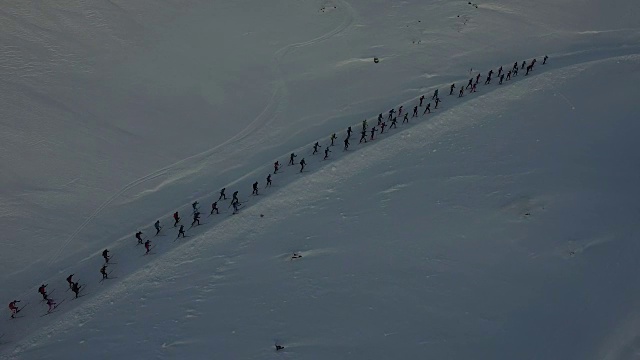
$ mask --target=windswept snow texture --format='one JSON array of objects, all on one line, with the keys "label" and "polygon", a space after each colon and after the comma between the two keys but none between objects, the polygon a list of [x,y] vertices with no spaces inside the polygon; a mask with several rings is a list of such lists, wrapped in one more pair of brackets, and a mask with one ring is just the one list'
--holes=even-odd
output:
[{"label": "windswept snow texture", "polygon": [[[636,0],[446,1],[319,0],[63,1],[2,1],[0,15],[0,155],[0,226],[3,230],[0,286],[5,304],[16,298],[29,305],[14,320],[7,315],[0,328],[0,359],[486,359],[637,359],[640,350],[639,225],[640,172],[638,83],[640,78],[640,4]],[[437,110],[388,130],[366,144],[358,144],[361,120],[376,124],[377,114],[401,106],[410,113],[423,93],[428,103],[437,88],[443,101]],[[482,86],[487,72],[537,58],[533,73]],[[228,200],[219,202],[220,215],[207,216],[222,187],[240,192],[240,213],[232,216]],[[462,86],[480,71],[478,93],[448,96],[450,83]],[[36,290],[43,281],[61,306],[49,316]],[[100,282],[101,252],[107,247],[112,253],[111,279]],[[310,152],[315,141],[326,147],[333,132],[339,136],[327,160]],[[189,237],[176,241],[171,214],[179,210]],[[74,300],[64,279],[71,273],[87,288]],[[140,229],[156,248],[147,256],[133,236]],[[191,202],[199,200],[203,225],[191,228]],[[286,163],[292,151],[309,164],[303,173]],[[277,159],[284,165],[265,190],[266,177]],[[354,126],[349,151],[341,151],[346,126]],[[250,196],[252,182],[260,181],[260,196]],[[152,225],[159,218],[165,227],[157,237]]]}]

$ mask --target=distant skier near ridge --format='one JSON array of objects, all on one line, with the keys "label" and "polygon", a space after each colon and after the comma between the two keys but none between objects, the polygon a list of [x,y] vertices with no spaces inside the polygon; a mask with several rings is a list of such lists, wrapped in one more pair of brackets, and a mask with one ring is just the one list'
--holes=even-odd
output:
[{"label": "distant skier near ridge", "polygon": [[71,288],[72,285],[73,283],[72,277],[75,275],[73,274],[69,275],[66,279],[66,280]]},{"label": "distant skier near ridge", "polygon": [[386,122],[381,122],[383,123],[379,126],[381,126],[381,130],[380,134],[384,133],[384,130],[387,125],[386,126]]},{"label": "distant skier near ridge", "polygon": [[349,139],[351,135],[352,131],[352,130],[350,125],[347,130],[347,139]]},{"label": "distant skier near ridge", "polygon": [[295,163],[294,158],[295,158],[298,156],[293,153],[290,154],[290,159],[288,165],[291,166],[289,165],[294,165]]},{"label": "distant skier near ridge", "polygon": [[392,120],[389,128],[397,128],[397,119],[395,116]]},{"label": "distant skier near ridge", "polygon": [[321,147],[317,141],[313,146],[313,150],[314,148],[312,155],[314,155],[318,152],[318,148],[320,148]]},{"label": "distant skier near ridge", "polygon": [[507,73],[506,79],[508,82],[511,78],[512,70],[509,70]]},{"label": "distant skier near ridge", "polygon": [[360,143],[362,143],[364,140],[365,144],[367,141],[366,136],[366,132],[364,129],[361,133],[361,138],[359,142]]},{"label": "distant skier near ridge", "polygon": [[491,75],[488,75],[484,84],[486,85],[490,84],[491,80]]},{"label": "distant skier near ridge", "polygon": [[441,101],[439,98],[436,98],[435,103],[435,107],[433,108],[437,109],[439,104]]},{"label": "distant skier near ridge", "polygon": [[477,91],[477,84],[474,83],[472,87],[472,88],[471,92],[474,93]]},{"label": "distant skier near ridge", "polygon": [[543,59],[543,65],[545,65],[548,58],[548,57],[546,54]]},{"label": "distant skier near ridge", "polygon": [[512,70],[514,70],[514,71],[518,69],[518,64],[519,63],[515,62],[514,63]]},{"label": "distant skier near ridge", "polygon": [[231,214],[237,214],[238,212],[238,208],[239,204],[237,201],[232,203],[233,209],[233,213]]},{"label": "distant skier near ridge", "polygon": [[71,289],[75,294],[75,298],[78,298],[79,293],[80,289],[79,283],[75,282],[71,284]]},{"label": "distant skier near ridge", "polygon": [[17,305],[20,301],[21,300],[13,300],[13,301],[9,303],[9,308],[11,312],[11,318],[15,318],[15,316],[20,310]]},{"label": "distant skier near ridge", "polygon": [[502,75],[503,67],[501,66],[498,71],[498,77],[500,77]]},{"label": "distant skier near ridge", "polygon": [[390,109],[389,112],[388,116],[388,120],[391,120],[393,116],[394,112],[395,114],[395,109]]},{"label": "distant skier near ridge", "polygon": [[378,126],[380,125],[383,120],[383,116],[381,112],[378,117],[377,122]]},{"label": "distant skier near ridge", "polygon": [[[372,140],[374,140],[375,131],[376,133],[377,131],[376,127],[372,127],[370,131],[370,140],[374,141]],[[405,115],[406,117],[406,114]]]},{"label": "distant skier near ridge", "polygon": [[468,85],[465,87],[468,88],[472,86],[473,78],[470,78],[468,82]]},{"label": "distant skier near ridge", "polygon": [[253,188],[252,195],[259,195],[258,190],[258,181],[257,181],[253,183],[252,188]]},{"label": "distant skier near ridge", "polygon": [[345,138],[344,143],[344,147],[343,149],[344,151],[348,150],[349,144],[350,146],[349,142],[349,138],[347,138],[349,137]]},{"label": "distant skier near ridge", "polygon": [[488,74],[488,77],[492,77],[493,73],[493,70],[491,69]]},{"label": "distant skier near ridge", "polygon": [[329,147],[327,147],[324,152],[325,152],[323,160],[326,160],[328,158],[328,154],[331,152]]},{"label": "distant skier near ridge", "polygon": [[[273,186],[272,185],[271,173],[270,175],[269,173],[266,179],[266,184],[265,188]],[[325,154],[326,152],[329,148],[328,146],[325,151]]]},{"label": "distant skier near ridge", "polygon": [[239,202],[238,195],[238,191],[235,191],[233,194],[232,199],[232,203],[235,202]]},{"label": "distant skier near ridge", "polygon": [[106,270],[107,268],[107,264],[105,264],[101,267],[100,272],[102,275],[102,279],[108,279],[108,274]]},{"label": "distant skier near ridge", "polygon": [[215,210],[216,214],[219,214],[219,210],[217,206],[218,202],[217,201],[213,203],[212,202],[212,207],[210,215],[212,215],[214,212]]},{"label": "distant skier near ridge", "polygon": [[331,145],[329,146],[334,146],[334,140],[338,138],[337,137],[335,133],[333,133],[330,138],[331,141]]},{"label": "distant skier near ridge", "polygon": [[146,240],[144,245],[146,250],[145,255],[148,254],[149,254],[151,246],[150,247],[151,242],[150,240]]},{"label": "distant skier near ridge", "polygon": [[479,78],[480,80],[481,75],[479,72],[476,77],[475,83],[478,84],[479,82]]},{"label": "distant skier near ridge", "polygon": [[429,102],[425,108],[425,109],[422,115],[426,115],[424,114],[429,113],[431,112],[430,109],[431,103]]},{"label": "distant skier near ridge", "polygon": [[197,221],[197,225],[200,225],[200,220],[199,222],[200,214],[197,210],[193,215],[193,220],[191,226],[193,227],[196,223]]},{"label": "distant skier near ridge", "polygon": [[38,292],[43,296],[43,300],[47,300],[48,298],[46,291],[47,284],[43,284],[39,287]]},{"label": "distant skier near ridge", "polygon": [[421,95],[420,99],[419,97],[419,107],[422,107],[425,96],[424,95]]},{"label": "distant skier near ridge", "polygon": [[518,74],[518,67],[516,66],[513,70],[513,76],[517,76]]},{"label": "distant skier near ridge", "polygon": [[527,61],[523,61],[522,63],[521,70],[525,68],[526,62]]},{"label": "distant skier near ridge", "polygon": [[225,195],[226,188],[222,188],[220,191],[220,195],[218,201],[222,199],[226,200],[226,193]]},{"label": "distant skier near ridge", "polygon": [[104,259],[106,264],[108,264],[110,259],[109,253],[108,249],[105,249],[102,253],[102,255]]},{"label": "distant skier near ridge", "polygon": [[529,64],[526,68],[526,71],[525,76],[527,76],[531,70],[533,66],[531,63],[530,66]]},{"label": "distant skier near ridge", "polygon": [[140,231],[138,231],[135,235],[136,238],[138,242],[138,244],[142,244],[143,242],[143,241],[142,237],[141,237],[143,233]]},{"label": "distant skier near ridge", "polygon": [[406,123],[404,122],[408,123],[409,119],[408,121],[408,113],[405,113],[404,117],[403,118],[403,123]]},{"label": "distant skier near ridge", "polygon": [[434,92],[433,97],[432,95],[432,100],[438,98],[438,95],[439,89],[436,89]]},{"label": "distant skier near ridge", "polygon": [[366,131],[368,127],[368,124],[366,118],[364,121],[363,119],[362,126],[363,131]]},{"label": "distant skier near ridge", "polygon": [[412,118],[415,117],[419,116],[418,115],[418,106],[415,106],[413,110],[413,113]]},{"label": "distant skier near ridge", "polygon": [[56,303],[53,299],[46,299],[46,303],[48,306],[47,314],[48,313],[50,313],[54,307],[55,307]]},{"label": "distant skier near ridge", "polygon": [[179,238],[181,234],[184,239],[185,235],[184,225],[180,225],[179,232],[177,238]]},{"label": "distant skier near ridge", "polygon": [[199,203],[198,201],[194,201],[196,202],[192,203],[192,208],[194,214],[196,212],[199,211],[198,207]]},{"label": "distant skier near ridge", "polygon": [[274,172],[272,173],[277,174],[278,171],[280,166],[279,161],[276,161],[274,164]]},{"label": "distant skier near ridge", "polygon": [[173,214],[174,222],[175,220],[174,225],[175,228],[180,221],[180,218],[177,211]]},{"label": "distant skier near ridge", "polygon": [[300,169],[300,173],[302,173],[306,165],[306,163],[303,157],[300,162],[301,167]]},{"label": "distant skier near ridge", "polygon": [[461,87],[459,92],[459,96],[457,97],[463,97],[464,92],[464,88],[462,87]]},{"label": "distant skier near ridge", "polygon": [[503,80],[505,75],[503,74],[501,74],[499,78],[499,83],[500,85],[503,84]]},{"label": "distant skier near ridge", "polygon": [[160,224],[160,220],[157,220],[154,225],[154,226],[156,230],[156,234],[154,235],[158,235],[162,228]]},{"label": "distant skier near ridge", "polygon": [[[455,83],[452,83],[450,87],[450,91],[449,95],[452,95],[455,88]],[[433,101],[433,98],[432,99]]]}]

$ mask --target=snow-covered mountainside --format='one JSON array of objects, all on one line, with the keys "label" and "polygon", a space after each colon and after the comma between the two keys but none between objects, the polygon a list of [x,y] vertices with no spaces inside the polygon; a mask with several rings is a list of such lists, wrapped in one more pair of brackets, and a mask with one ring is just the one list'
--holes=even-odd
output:
[{"label": "snow-covered mountainside", "polygon": [[[640,4],[635,1],[497,1],[486,3],[438,1],[191,1],[3,2],[0,14],[1,43],[0,142],[3,170],[0,176],[0,224],[4,230],[0,285],[5,303],[18,298],[25,309],[0,327],[0,359],[96,358],[237,359],[635,359],[640,346],[635,307],[640,299],[634,276],[640,269],[637,244],[640,152],[635,149],[640,127],[636,85],[640,79]],[[378,129],[376,117],[400,106],[410,117],[359,144],[362,119]],[[237,189],[242,205],[234,216],[228,200],[219,202],[220,214],[208,215],[223,186],[228,197]],[[50,315],[36,288],[44,282],[59,305]],[[171,214],[180,211],[187,237],[176,240]],[[105,247],[112,253],[109,280],[99,281]],[[67,288],[66,277],[71,274],[85,287],[77,300]],[[191,228],[191,202],[199,200],[203,224]],[[517,61],[520,73],[499,85],[498,69],[510,70]],[[154,247],[148,256],[133,236],[139,229]],[[268,189],[264,185],[276,159],[283,165]],[[457,92],[480,72],[477,92]],[[349,149],[343,150],[346,127],[353,126]],[[519,65],[538,60],[529,76]],[[426,97],[417,117],[411,116],[422,95]],[[157,237],[152,225],[159,218],[164,228]],[[436,110],[432,95],[437,88],[441,101]],[[338,137],[323,160],[332,133]],[[251,185],[258,180],[259,195],[251,196]],[[286,166],[291,153],[297,154],[295,166]],[[484,85],[489,69],[494,72],[491,84]],[[312,156],[315,141],[324,147]],[[299,162],[304,158],[307,165],[301,174]],[[422,114],[428,102],[432,113]]]}]

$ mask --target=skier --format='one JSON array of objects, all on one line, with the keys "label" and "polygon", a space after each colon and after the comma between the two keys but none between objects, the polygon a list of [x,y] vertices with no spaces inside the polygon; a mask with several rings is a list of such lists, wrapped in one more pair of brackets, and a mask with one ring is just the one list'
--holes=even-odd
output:
[{"label": "skier", "polygon": [[508,82],[511,78],[512,70],[509,70],[507,73],[506,79]]},{"label": "skier", "polygon": [[56,304],[54,300],[52,299],[47,299],[47,304],[49,307],[47,313],[50,313]]},{"label": "skier", "polygon": [[502,84],[503,82],[503,80],[505,76],[505,74],[501,74],[499,80],[499,84]]},{"label": "skier", "polygon": [[404,106],[400,106],[398,112],[398,116],[401,116],[402,115],[403,107]]},{"label": "skier", "polygon": [[403,123],[407,122],[408,124],[408,114],[407,112],[404,116],[403,121]]},{"label": "skier", "polygon": [[279,165],[280,167],[279,161],[276,161],[274,164],[274,172],[272,173],[277,174],[278,169],[279,171]]},{"label": "skier", "polygon": [[106,248],[102,253],[103,258],[105,259],[105,263],[108,264],[110,257],[108,255],[109,252]]},{"label": "skier", "polygon": [[[268,174],[268,175],[266,179],[266,184],[265,188],[270,187],[271,187],[272,183],[271,174]],[[329,148],[328,146],[325,150],[325,154],[329,149]]]},{"label": "skier", "polygon": [[366,130],[368,126],[366,118],[364,121],[363,119],[362,126],[363,131],[367,131]]},{"label": "skier", "polygon": [[328,147],[326,148],[325,149],[325,154],[323,160],[326,160],[328,158],[328,154],[331,152],[329,147]]},{"label": "skier", "polygon": [[334,140],[338,138],[337,137],[335,133],[333,133],[330,138],[331,141],[331,145],[329,146],[334,146]]},{"label": "skier", "polygon": [[432,95],[432,100],[438,98],[438,93],[439,89],[436,89],[434,92],[433,97]]},{"label": "skier", "polygon": [[233,209],[233,214],[237,214],[238,213],[238,209],[239,203],[237,201],[232,203]]},{"label": "skier", "polygon": [[43,296],[43,300],[48,300],[48,297],[46,291],[47,284],[43,284],[39,287],[38,292]]},{"label": "skier", "polygon": [[222,188],[220,192],[220,195],[218,201],[222,199],[226,200],[226,193],[225,195],[226,188]]},{"label": "skier", "polygon": [[294,259],[302,258],[302,255],[296,252],[295,251],[291,257],[292,261]]},{"label": "skier", "polygon": [[363,130],[361,133],[361,138],[359,142],[360,143],[362,143],[364,140],[365,144],[367,142],[366,137],[366,131]]},{"label": "skier", "polygon": [[75,294],[75,298],[78,298],[79,290],[80,292],[80,287],[78,283],[76,282],[75,282],[71,284],[71,289]]},{"label": "skier", "polygon": [[158,235],[162,228],[160,224],[160,220],[157,220],[154,225],[154,226],[156,230],[156,235]]},{"label": "skier", "polygon": [[545,65],[548,58],[548,57],[546,54],[543,59],[543,65]]},{"label": "skier", "polygon": [[[376,127],[372,127],[372,129],[370,131],[370,140],[374,140],[374,136],[377,131]],[[407,115],[408,114],[405,114],[405,118]]]},{"label": "skier", "polygon": [[437,109],[439,104],[441,101],[439,98],[436,98],[435,102],[435,106],[434,109]]},{"label": "skier", "polygon": [[490,70],[488,74],[489,77],[492,77],[493,71],[494,70]]},{"label": "skier", "polygon": [[200,213],[196,211],[193,215],[193,221],[191,225],[192,228],[197,221],[197,225],[200,225],[199,216],[200,218]]},{"label": "skier", "polygon": [[383,116],[381,112],[378,117],[378,121],[377,122],[378,126],[382,123],[383,119]]},{"label": "skier", "polygon": [[314,149],[312,155],[314,155],[318,152],[318,148],[321,147],[317,141],[313,146]]},{"label": "skier", "polygon": [[147,254],[149,254],[151,246],[150,247],[151,242],[150,240],[146,240],[144,245],[146,250],[145,256]]},{"label": "skier", "polygon": [[277,344],[275,345],[276,351],[277,351],[285,349],[285,347]]},{"label": "skier", "polygon": [[477,91],[477,85],[475,82],[472,87],[472,88],[471,92],[474,93]]},{"label": "skier", "polygon": [[398,118],[394,117],[391,122],[390,127],[390,128],[394,127],[392,128],[397,128],[397,119]]},{"label": "skier", "polygon": [[425,95],[422,95],[419,100],[420,101],[419,103],[419,107],[422,107],[423,101],[425,97],[423,96]]},{"label": "skier", "polygon": [[460,90],[458,98],[459,97],[463,97],[464,92],[464,88],[461,87]]},{"label": "skier", "polygon": [[235,191],[233,194],[232,198],[232,202],[237,201],[235,202],[239,202],[239,200],[237,196],[238,196],[238,191]]},{"label": "skier", "polygon": [[180,218],[177,211],[173,214],[174,222],[175,220],[174,225],[175,228],[180,221]]},{"label": "skier", "polygon": [[491,75],[488,75],[484,84],[486,85],[490,84],[491,80]]},{"label": "skier", "polygon": [[429,102],[425,108],[424,112],[423,113],[424,116],[426,113],[430,113],[430,107],[431,103]]},{"label": "skier", "polygon": [[70,288],[71,287],[73,283],[72,278],[74,274],[70,274],[72,275],[69,275],[66,279],[69,284]]},{"label": "skier", "polygon": [[135,235],[136,239],[138,240],[138,244],[142,244],[143,242],[143,238],[142,240],[141,235],[144,234],[140,231],[138,231]]},{"label": "skier", "polygon": [[418,106],[415,106],[413,110],[413,114],[412,117],[416,117],[418,116],[417,111],[418,113]]},{"label": "skier", "polygon": [[475,83],[478,84],[479,82],[479,78],[480,80],[481,75],[479,72],[476,77],[476,79]]},{"label": "skier", "polygon": [[498,76],[500,76],[502,74],[503,68],[502,66],[501,66],[498,71]]},{"label": "skier", "polygon": [[392,119],[394,112],[395,114],[395,109],[390,109],[389,112],[388,116],[388,120]]},{"label": "skier", "polygon": [[531,64],[526,67],[526,71],[525,76],[527,76],[532,69],[533,65],[534,64]]},{"label": "skier", "polygon": [[[107,264],[105,264],[101,267],[100,272],[102,274],[103,280],[106,279],[108,279],[108,274],[106,270],[107,268]],[[182,225],[181,226],[182,228]]]},{"label": "skier", "polygon": [[525,68],[526,62],[527,61],[523,61],[522,63],[521,70]]},{"label": "skier", "polygon": [[198,211],[198,207],[199,203],[198,201],[194,201],[196,202],[192,203],[193,212],[196,213],[194,212]]},{"label": "skier", "polygon": [[473,78],[470,78],[468,84],[465,89],[466,89],[472,86]]},{"label": "skier", "polygon": [[351,135],[352,131],[352,130],[350,125],[347,130],[347,139],[349,139]]},{"label": "skier", "polygon": [[217,206],[217,201],[213,203],[212,202],[212,207],[210,215],[212,215],[214,212],[215,210],[216,214],[219,214],[219,210]]},{"label": "skier", "polygon": [[179,232],[177,238],[181,237],[179,236],[182,235],[184,239],[185,236],[184,225],[181,225],[179,229]]},{"label": "skier", "polygon": [[452,95],[455,88],[455,83],[452,83],[450,87],[450,94],[448,95]]},{"label": "skier", "polygon": [[514,70],[518,69],[518,63],[516,62],[515,61],[512,69],[512,70],[516,71]]},{"label": "skier", "polygon": [[253,190],[252,195],[258,195],[258,183],[257,180],[254,184],[253,182]]},{"label": "skier", "polygon": [[300,173],[302,173],[306,164],[305,160],[303,159],[305,158],[301,159],[300,164],[301,166]]},{"label": "skier", "polygon": [[344,151],[348,150],[349,144],[349,137],[347,137],[346,139],[345,137],[344,144],[344,149],[343,149]]},{"label": "skier", "polygon": [[288,165],[293,165],[295,164],[294,159],[296,157],[298,157],[293,153],[291,153],[290,158]]},{"label": "skier", "polygon": [[386,126],[387,126],[386,123],[387,122],[382,122],[381,127],[381,134],[383,133]]},{"label": "skier", "polygon": [[516,66],[513,70],[513,76],[517,76],[518,74],[518,67]]},{"label": "skier", "polygon": [[13,300],[13,301],[9,303],[9,308],[12,314],[11,313],[11,318],[14,318],[15,316],[20,310],[17,306],[16,304],[20,302],[19,300]]}]

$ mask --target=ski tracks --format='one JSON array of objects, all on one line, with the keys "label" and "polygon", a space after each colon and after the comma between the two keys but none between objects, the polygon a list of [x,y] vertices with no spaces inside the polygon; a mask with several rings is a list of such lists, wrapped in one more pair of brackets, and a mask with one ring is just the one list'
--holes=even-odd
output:
[{"label": "ski tracks", "polygon": [[[200,153],[188,157],[139,178],[131,182],[111,196],[95,209],[65,240],[48,262],[49,266],[53,265],[60,257],[68,246],[101,212],[127,191],[147,182],[167,175],[182,167],[198,167],[197,163],[204,162],[219,150],[227,145],[245,140],[251,135],[266,126],[277,117],[277,115],[283,112],[287,105],[286,100],[287,96],[286,83],[282,75],[280,64],[285,55],[295,49],[316,44],[327,40],[343,32],[350,27],[353,22],[355,13],[353,9],[345,0],[340,1],[346,10],[345,18],[341,24],[329,32],[310,40],[287,45],[275,52],[272,62],[271,69],[278,79],[273,88],[271,98],[262,112],[245,128],[237,134],[224,142]],[[239,148],[246,149],[246,144]]]}]

